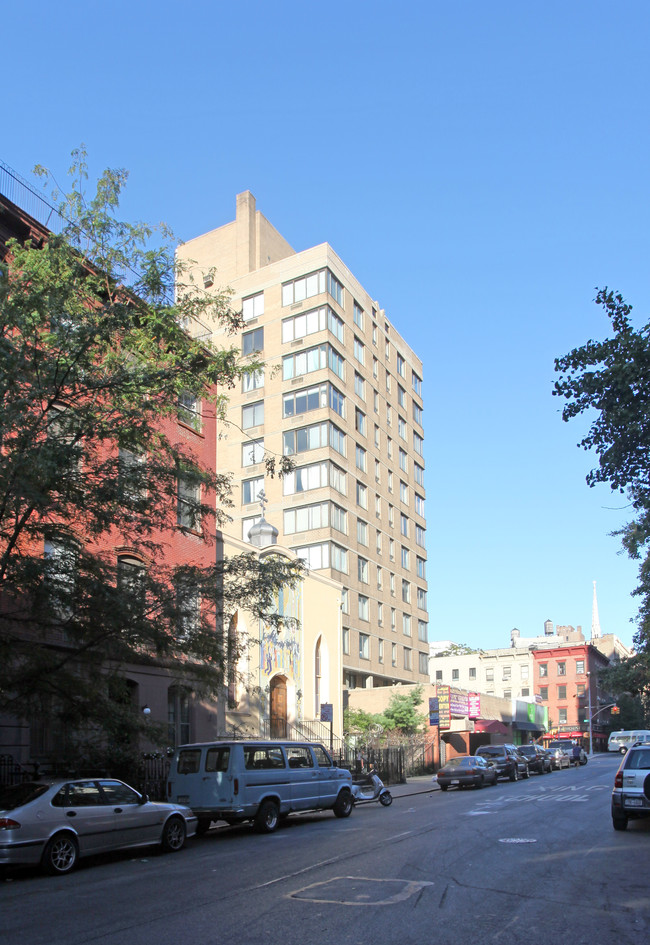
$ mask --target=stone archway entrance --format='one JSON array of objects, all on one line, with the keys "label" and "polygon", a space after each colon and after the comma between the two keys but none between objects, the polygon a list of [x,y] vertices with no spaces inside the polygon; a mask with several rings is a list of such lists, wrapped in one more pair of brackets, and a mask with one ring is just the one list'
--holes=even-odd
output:
[{"label": "stone archway entrance", "polygon": [[270,687],[270,734],[271,738],[287,738],[287,681],[285,676],[276,676],[271,680]]}]

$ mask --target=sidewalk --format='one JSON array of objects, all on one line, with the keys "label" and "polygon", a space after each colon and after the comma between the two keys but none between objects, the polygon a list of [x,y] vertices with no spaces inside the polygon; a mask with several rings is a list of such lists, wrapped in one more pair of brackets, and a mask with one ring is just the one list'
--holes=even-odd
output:
[{"label": "sidewalk", "polygon": [[417,794],[430,793],[440,790],[434,779],[434,775],[429,774],[427,775],[409,777],[406,783],[399,783],[387,785],[393,798],[404,797]]}]

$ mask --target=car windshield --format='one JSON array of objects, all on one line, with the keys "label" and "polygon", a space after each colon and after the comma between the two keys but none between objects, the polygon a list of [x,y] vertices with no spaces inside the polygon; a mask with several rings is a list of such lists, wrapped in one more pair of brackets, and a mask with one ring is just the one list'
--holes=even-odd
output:
[{"label": "car windshield", "polygon": [[21,784],[10,786],[5,786],[0,789],[0,810],[6,811],[13,810],[30,802],[36,799],[48,790],[49,786],[48,784],[33,782],[26,782]]},{"label": "car windshield", "polygon": [[532,755],[536,753],[535,748],[531,746],[521,746],[517,749],[520,753],[528,755]]},{"label": "car windshield", "polygon": [[449,760],[444,767],[449,768],[467,767],[471,766],[471,760],[466,757],[458,757]]},{"label": "car windshield", "polygon": [[501,747],[495,746],[493,747],[486,747],[479,749],[480,755],[494,757],[498,757],[504,755],[504,749]]}]

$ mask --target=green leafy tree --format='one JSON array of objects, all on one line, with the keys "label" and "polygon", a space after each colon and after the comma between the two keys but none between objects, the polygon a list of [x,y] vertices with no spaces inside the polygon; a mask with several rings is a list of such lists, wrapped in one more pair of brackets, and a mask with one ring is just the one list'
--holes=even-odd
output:
[{"label": "green leafy tree", "polygon": [[[205,328],[218,323],[236,332],[242,319],[230,309],[230,293],[206,294],[202,278],[176,265],[173,240],[166,229],[122,222],[116,217],[126,172],[105,170],[92,197],[86,195],[86,157],[83,151],[73,153],[73,189],[66,195],[52,191],[63,226],[40,243],[9,241],[0,275],[0,712],[32,722],[48,715],[68,736],[95,731],[101,739],[136,730],[142,722],[127,700],[114,698],[125,664],[156,662],[202,693],[216,693],[223,683],[227,647],[223,630],[239,606],[264,616],[267,623],[282,622],[274,610],[278,588],[301,578],[302,566],[271,557],[261,563],[255,553],[239,555],[205,568],[197,565],[171,566],[166,551],[177,522],[208,540],[227,519],[232,479],[202,464],[174,432],[179,411],[187,423],[219,424],[224,419],[225,393],[256,361],[242,360],[238,347],[214,347],[205,340]],[[117,544],[136,549],[148,565],[116,564],[114,549]],[[205,405],[200,419],[193,407],[199,399]]]},{"label": "green leafy tree", "polygon": [[631,511],[631,521],[618,534],[627,553],[640,562],[638,584],[633,593],[640,599],[635,644],[637,649],[649,652],[650,646],[650,323],[634,329],[630,319],[632,308],[620,295],[605,288],[598,291],[595,302],[605,310],[615,334],[603,341],[590,341],[554,362],[558,374],[553,393],[566,400],[562,413],[563,420],[568,421],[583,414],[590,418],[589,429],[578,445],[597,454],[599,463],[587,476],[587,484],[606,483],[614,490],[625,495]]},{"label": "green leafy tree", "polygon": [[389,729],[396,730],[405,735],[412,735],[421,731],[427,718],[423,712],[418,712],[418,707],[423,701],[423,687],[418,685],[409,692],[404,694],[397,692],[393,692],[388,705],[383,714]]}]

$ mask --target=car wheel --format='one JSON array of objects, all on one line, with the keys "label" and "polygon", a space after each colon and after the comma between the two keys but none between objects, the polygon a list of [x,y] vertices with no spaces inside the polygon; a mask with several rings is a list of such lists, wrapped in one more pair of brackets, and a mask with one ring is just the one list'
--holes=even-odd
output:
[{"label": "car wheel", "polygon": [[79,852],[77,840],[71,833],[60,833],[50,839],[45,848],[41,862],[46,871],[52,875],[64,875],[73,870],[78,860]]},{"label": "car wheel", "polygon": [[386,807],[391,805],[393,799],[391,793],[387,791],[380,795],[379,799],[381,804]]},{"label": "car wheel", "polygon": [[186,837],[186,826],[185,822],[181,817],[173,816],[164,824],[161,840],[162,849],[166,852],[176,852],[182,849],[185,843]]},{"label": "car wheel", "polygon": [[[352,811],[353,801],[351,793],[344,789],[338,796],[333,808],[334,815],[340,818],[348,817]],[[379,799],[383,802],[383,797]]]},{"label": "car wheel", "polygon": [[522,775],[523,780],[524,779],[528,779],[530,775],[530,772],[527,765],[525,771]]},{"label": "car wheel", "polygon": [[257,831],[263,833],[271,833],[277,828],[279,821],[279,811],[278,806],[274,801],[268,800],[261,804],[255,817],[254,824]]},{"label": "car wheel", "polygon": [[448,785],[440,784],[440,790],[443,791],[447,791],[448,789]]},{"label": "car wheel", "polygon": [[614,830],[623,831],[627,829],[628,823],[628,818],[624,816],[612,816],[612,821]]},{"label": "car wheel", "polygon": [[621,754],[625,754],[627,749],[623,746],[619,748],[619,753]]},{"label": "car wheel", "polygon": [[643,791],[646,798],[650,801],[650,774],[644,779],[643,786]]}]

